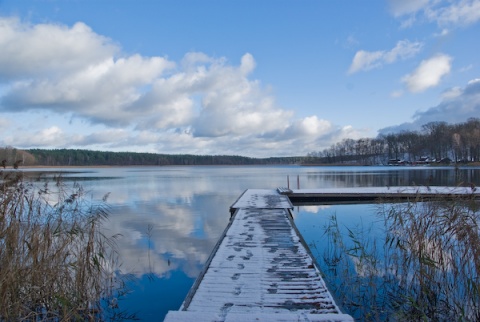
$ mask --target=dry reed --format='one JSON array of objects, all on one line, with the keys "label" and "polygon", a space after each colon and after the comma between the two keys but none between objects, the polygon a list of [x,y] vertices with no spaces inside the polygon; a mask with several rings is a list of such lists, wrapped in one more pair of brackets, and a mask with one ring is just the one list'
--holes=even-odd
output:
[{"label": "dry reed", "polygon": [[46,321],[101,320],[105,319],[105,312],[115,307],[101,304],[114,298],[122,283],[114,276],[114,269],[119,260],[115,251],[115,237],[106,237],[99,228],[108,215],[106,197],[101,201],[88,200],[87,195],[80,185],[68,187],[59,178],[52,184],[33,183],[26,180],[20,172],[12,173],[2,172],[0,180],[0,321]]},{"label": "dry reed", "polygon": [[384,224],[383,238],[379,239],[380,234],[370,234],[369,230],[362,227],[347,230],[349,235],[344,237],[334,215],[325,229],[328,242],[323,265],[327,280],[344,309],[358,320],[371,321],[480,321],[480,230],[479,223],[480,215],[477,202],[472,196],[467,198],[439,199],[426,201],[419,198],[409,203],[379,203],[379,215]]}]

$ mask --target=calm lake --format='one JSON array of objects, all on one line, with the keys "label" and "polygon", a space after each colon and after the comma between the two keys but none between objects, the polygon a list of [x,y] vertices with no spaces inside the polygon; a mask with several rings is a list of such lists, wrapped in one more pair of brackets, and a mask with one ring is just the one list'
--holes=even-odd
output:
[{"label": "calm lake", "polygon": [[[108,234],[121,234],[118,243],[122,264],[120,273],[133,275],[128,284],[131,292],[119,301],[120,308],[136,314],[139,319],[145,321],[162,321],[168,310],[177,310],[180,306],[229,220],[229,208],[246,188],[271,189],[288,186],[287,176],[291,188],[302,188],[424,185],[455,185],[459,182],[480,184],[480,168],[426,167],[312,167],[290,166],[196,166],[186,167],[173,166],[169,167],[130,167],[41,169],[52,175],[61,171],[66,181],[77,181],[97,199],[101,199],[105,194],[110,193],[108,200],[111,212],[106,228]],[[320,256],[324,226],[330,215],[336,214],[340,224],[348,226],[367,225],[375,220],[375,205],[323,205],[295,207],[295,222],[315,255]]]}]

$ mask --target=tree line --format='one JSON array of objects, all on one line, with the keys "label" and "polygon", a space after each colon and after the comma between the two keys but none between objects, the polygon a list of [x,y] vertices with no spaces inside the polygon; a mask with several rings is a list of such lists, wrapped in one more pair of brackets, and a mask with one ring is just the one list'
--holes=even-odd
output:
[{"label": "tree line", "polygon": [[321,151],[309,153],[306,163],[350,163],[370,165],[377,164],[387,164],[392,161],[409,163],[422,162],[464,163],[480,161],[480,118],[470,118],[465,123],[449,124],[445,122],[431,122],[423,125],[420,131],[405,131],[380,135],[375,138],[364,138],[356,140],[350,139],[345,139]]},{"label": "tree line", "polygon": [[288,164],[301,164],[306,157],[286,157],[254,158],[232,155],[219,155],[161,154],[151,153],[117,152],[101,151],[74,149],[31,149],[22,151],[11,147],[0,149],[0,159],[5,160],[5,164],[10,166],[16,164],[27,166],[156,166],[179,165],[265,165]]}]

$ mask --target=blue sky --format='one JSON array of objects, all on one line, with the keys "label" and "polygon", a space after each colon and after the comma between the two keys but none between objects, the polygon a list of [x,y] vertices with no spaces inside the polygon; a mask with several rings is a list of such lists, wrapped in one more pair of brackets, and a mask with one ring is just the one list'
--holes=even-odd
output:
[{"label": "blue sky", "polygon": [[95,1],[57,0],[0,0],[0,145],[21,148],[69,148],[166,153],[231,154],[260,157],[271,156],[302,155],[323,149],[345,138],[374,137],[386,131],[414,130],[431,121],[461,122],[480,115],[480,0],[425,0],[311,1],[263,0],[169,1],[99,0]]}]

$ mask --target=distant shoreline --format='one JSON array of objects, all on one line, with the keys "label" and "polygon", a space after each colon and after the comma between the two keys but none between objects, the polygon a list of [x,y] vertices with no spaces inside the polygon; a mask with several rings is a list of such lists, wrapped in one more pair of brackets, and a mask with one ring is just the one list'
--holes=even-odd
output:
[{"label": "distant shoreline", "polygon": [[[327,164],[323,163],[315,164],[290,164],[286,163],[284,164],[228,164],[186,165],[174,165],[176,164],[168,165],[76,165],[72,166],[66,165],[51,166],[47,165],[35,165],[21,166],[16,170],[26,169],[35,169],[70,168],[104,168],[127,167],[199,167],[197,166],[206,167],[213,167],[217,166],[230,167],[236,167],[240,166],[245,167],[254,167],[287,166],[310,167],[378,167],[401,168],[437,167],[455,167],[455,164],[436,164],[414,165],[384,165],[380,164],[374,165],[348,164],[344,164],[340,163],[336,164]],[[458,166],[467,167],[476,167],[480,166],[480,162],[471,162],[473,163],[458,164]],[[8,167],[2,170],[15,170],[12,167]]]}]

